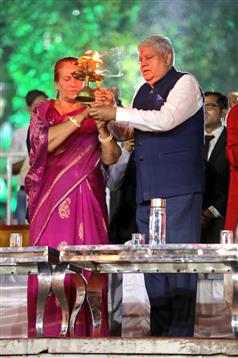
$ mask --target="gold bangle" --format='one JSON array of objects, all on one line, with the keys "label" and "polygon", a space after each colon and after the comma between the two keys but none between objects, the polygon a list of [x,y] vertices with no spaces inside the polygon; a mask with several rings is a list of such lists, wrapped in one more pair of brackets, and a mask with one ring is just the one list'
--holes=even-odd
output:
[{"label": "gold bangle", "polygon": [[69,116],[68,118],[75,126],[80,127],[82,126],[77,122],[77,120],[72,117]]},{"label": "gold bangle", "polygon": [[113,136],[110,132],[110,135],[106,138],[102,138],[99,133],[98,138],[99,142],[103,143],[107,143],[111,141],[113,138]]}]

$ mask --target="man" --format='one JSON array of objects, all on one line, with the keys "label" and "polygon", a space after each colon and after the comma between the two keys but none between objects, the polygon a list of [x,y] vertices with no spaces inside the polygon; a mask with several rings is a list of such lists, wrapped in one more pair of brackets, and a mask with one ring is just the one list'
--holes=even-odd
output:
[{"label": "man", "polygon": [[[22,157],[14,157],[12,161],[12,174],[17,176],[18,182],[17,205],[16,212],[17,224],[26,224],[26,205],[27,197],[24,186],[25,175],[29,169],[29,157],[27,151],[27,144],[26,142],[28,129],[28,125],[16,129],[13,133],[13,136],[11,145],[10,152],[21,152],[26,154]],[[44,101],[48,98],[46,94],[39,90],[31,90],[26,94],[25,99],[27,110],[29,113],[39,104]]]},{"label": "man", "polygon": [[[137,177],[137,223],[139,232],[145,233],[148,243],[150,202],[154,198],[166,198],[166,243],[199,243],[200,237],[203,179],[203,148],[204,126],[203,95],[196,80],[192,75],[179,72],[173,67],[174,53],[170,40],[162,36],[150,36],[140,43],[139,52],[140,70],[146,82],[140,87],[133,101],[133,109],[115,108],[108,106],[95,107],[90,110],[90,114],[97,120],[115,120],[118,125],[122,124],[134,128],[136,169]],[[187,274],[145,274],[145,280],[151,306],[151,336],[193,336],[196,296],[197,275]]]},{"label": "man", "polygon": [[228,106],[227,97],[218,92],[205,92],[205,144],[207,144],[205,174],[205,190],[203,198],[202,227],[202,243],[220,243],[220,230],[224,229],[224,223],[226,212],[228,194],[229,180],[229,163],[226,157],[226,129],[222,124],[223,119],[225,117]]},{"label": "man", "polygon": [[[110,189],[110,209],[109,240],[111,244],[123,244],[131,238],[131,234],[137,232],[136,219],[136,173],[134,155],[134,139],[131,139],[123,143],[122,153],[117,163],[109,166],[108,173],[107,187]],[[110,335],[115,336],[121,336],[122,328],[122,274],[118,273],[115,273],[109,276],[109,287],[111,311],[109,315],[109,319]]]}]

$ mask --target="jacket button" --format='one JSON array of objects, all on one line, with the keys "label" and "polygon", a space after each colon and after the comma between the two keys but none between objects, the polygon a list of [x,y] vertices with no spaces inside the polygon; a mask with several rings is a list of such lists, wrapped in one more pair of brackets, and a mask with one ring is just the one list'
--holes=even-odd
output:
[{"label": "jacket button", "polygon": [[137,144],[140,146],[142,146],[143,142],[141,141]]},{"label": "jacket button", "polygon": [[143,157],[139,157],[139,160],[142,161],[143,159]]}]

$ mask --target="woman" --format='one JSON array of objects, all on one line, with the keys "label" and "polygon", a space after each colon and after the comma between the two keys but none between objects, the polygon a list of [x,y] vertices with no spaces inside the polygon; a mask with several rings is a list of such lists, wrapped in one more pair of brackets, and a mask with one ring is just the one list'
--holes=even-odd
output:
[{"label": "woman", "polygon": [[[73,77],[72,73],[78,70],[76,63],[76,58],[68,57],[60,60],[56,63],[54,71],[54,79],[57,92],[57,99],[45,102],[36,108],[32,113],[30,127],[30,141],[31,145],[30,160],[30,169],[25,180],[25,184],[29,199],[28,205],[30,228],[30,246],[47,246],[57,248],[62,244],[73,245],[92,245],[108,243],[107,222],[107,213],[105,197],[105,183],[101,168],[101,163],[109,165],[117,161],[120,155],[120,149],[103,122],[98,123],[88,116],[87,108],[75,100],[76,93],[82,88],[83,82]],[[55,304],[55,299],[51,295],[46,314],[45,328],[45,336],[55,336],[59,334],[60,311]],[[89,335],[87,319],[87,313],[80,319],[81,325],[78,330],[80,335]],[[29,307],[30,335],[34,334],[35,316],[34,318],[35,307]],[[32,296],[36,295],[35,285],[29,285],[29,302],[33,301]],[[102,335],[107,334],[105,299],[103,322],[103,328]],[[71,285],[68,281],[66,289],[69,300],[71,295]]]}]

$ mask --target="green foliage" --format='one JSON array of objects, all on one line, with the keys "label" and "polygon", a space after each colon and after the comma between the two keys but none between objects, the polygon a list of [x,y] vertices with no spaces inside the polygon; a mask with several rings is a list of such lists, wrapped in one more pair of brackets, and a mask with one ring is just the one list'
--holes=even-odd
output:
[{"label": "green foliage", "polygon": [[[123,46],[133,43],[131,28],[135,23],[139,9],[138,1],[102,1],[98,0],[84,1],[73,0],[69,2],[64,0],[59,1],[51,0],[37,0],[33,2],[29,0],[11,0],[8,6],[2,6],[3,12],[2,18],[4,31],[2,35],[3,41],[3,65],[5,69],[2,80],[8,89],[10,87],[6,111],[10,115],[10,120],[16,127],[18,123],[16,118],[19,112],[23,112],[25,108],[24,97],[28,90],[36,88],[46,91],[50,96],[54,96],[53,85],[53,66],[57,59],[66,56],[79,56],[89,48],[101,51],[106,51],[112,47]],[[77,16],[72,15],[75,8],[81,13]],[[125,37],[118,32],[121,27],[125,33]],[[5,1],[0,0],[0,6]],[[132,10],[133,16],[129,16]]]},{"label": "green foliage", "polygon": [[147,35],[160,33],[172,38],[176,52],[176,62],[178,68],[193,72],[199,79],[204,89],[212,88],[225,92],[236,87],[238,55],[236,49],[238,14],[238,2],[231,0],[120,0],[59,0],[12,0],[4,7],[5,0],[0,0],[0,4],[2,11],[2,41],[3,45],[2,58],[3,69],[2,74],[2,80],[6,88],[7,105],[4,120],[9,116],[14,126],[18,126],[17,114],[21,113],[21,118],[25,123],[28,119],[25,109],[24,96],[29,89],[38,88],[47,92],[50,96],[54,96],[53,83],[53,65],[57,59],[68,55],[79,56],[86,50],[90,48],[103,52],[116,47],[121,50],[121,64],[124,75],[119,79],[106,79],[105,84],[115,82],[119,83],[125,104],[129,103],[135,89],[139,84],[138,69],[136,53],[136,44]]},{"label": "green foliage", "polygon": [[[237,90],[238,66],[237,36],[238,24],[238,2],[234,0],[174,0],[170,1],[164,0],[149,1],[153,6],[148,7],[148,1],[143,1],[143,6],[140,12],[140,16],[138,21],[142,26],[144,33],[143,37],[147,35],[160,33],[170,38],[173,42],[176,54],[176,66],[178,69],[194,73],[198,79],[203,90],[216,90],[225,94],[231,90]],[[150,27],[146,25],[152,19]]]}]

